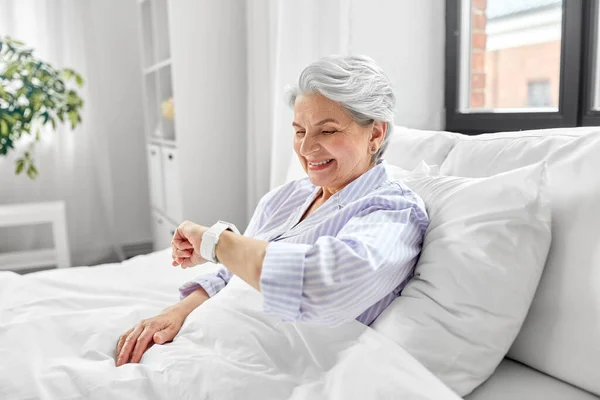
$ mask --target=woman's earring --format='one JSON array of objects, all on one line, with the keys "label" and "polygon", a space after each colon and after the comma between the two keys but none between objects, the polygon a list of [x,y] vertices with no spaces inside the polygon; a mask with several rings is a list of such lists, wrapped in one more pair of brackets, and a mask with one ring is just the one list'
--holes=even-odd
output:
[{"label": "woman's earring", "polygon": [[372,153],[375,153],[376,152],[376,148],[374,147],[372,147],[371,150]]}]

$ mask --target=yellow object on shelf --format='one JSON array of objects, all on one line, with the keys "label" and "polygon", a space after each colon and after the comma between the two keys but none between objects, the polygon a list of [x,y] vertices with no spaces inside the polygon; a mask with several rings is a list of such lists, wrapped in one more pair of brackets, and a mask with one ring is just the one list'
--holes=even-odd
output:
[{"label": "yellow object on shelf", "polygon": [[172,120],[174,119],[174,111],[173,98],[171,97],[161,103],[161,109],[162,115],[165,119]]}]

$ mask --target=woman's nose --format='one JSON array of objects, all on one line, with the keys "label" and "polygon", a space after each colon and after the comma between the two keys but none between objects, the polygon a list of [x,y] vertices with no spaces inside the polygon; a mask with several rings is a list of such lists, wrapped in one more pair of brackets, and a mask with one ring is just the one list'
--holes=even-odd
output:
[{"label": "woman's nose", "polygon": [[310,135],[306,134],[303,139],[300,148],[300,153],[302,156],[306,156],[311,154],[312,153],[313,153],[319,149],[319,145],[315,139],[315,138]]}]

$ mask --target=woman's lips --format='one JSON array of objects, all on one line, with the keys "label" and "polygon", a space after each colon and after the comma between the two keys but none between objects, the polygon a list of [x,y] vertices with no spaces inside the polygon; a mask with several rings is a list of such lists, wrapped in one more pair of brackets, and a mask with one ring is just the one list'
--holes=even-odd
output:
[{"label": "woman's lips", "polygon": [[335,160],[330,158],[328,163],[322,164],[321,163],[327,160],[316,161],[314,162],[318,164],[312,164],[312,162],[307,162],[308,169],[311,171],[319,171],[324,170],[328,168],[332,165]]}]

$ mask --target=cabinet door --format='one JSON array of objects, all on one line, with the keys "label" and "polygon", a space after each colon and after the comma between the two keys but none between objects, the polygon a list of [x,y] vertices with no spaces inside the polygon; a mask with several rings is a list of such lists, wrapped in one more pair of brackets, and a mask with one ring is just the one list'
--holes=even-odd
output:
[{"label": "cabinet door", "polygon": [[178,223],[182,222],[181,201],[181,189],[179,183],[179,175],[177,150],[172,148],[162,147],[162,160],[164,176],[165,213],[170,219]]},{"label": "cabinet door", "polygon": [[161,152],[159,146],[151,144],[152,145],[148,145],[148,164],[149,176],[150,194],[151,196],[150,201],[152,206],[163,211],[165,209],[163,183],[163,173]]},{"label": "cabinet door", "polygon": [[165,218],[159,213],[153,210],[152,217],[153,221],[152,222],[153,235],[154,247],[154,251],[163,250],[171,246],[171,241],[175,232],[177,226],[173,224]]}]

